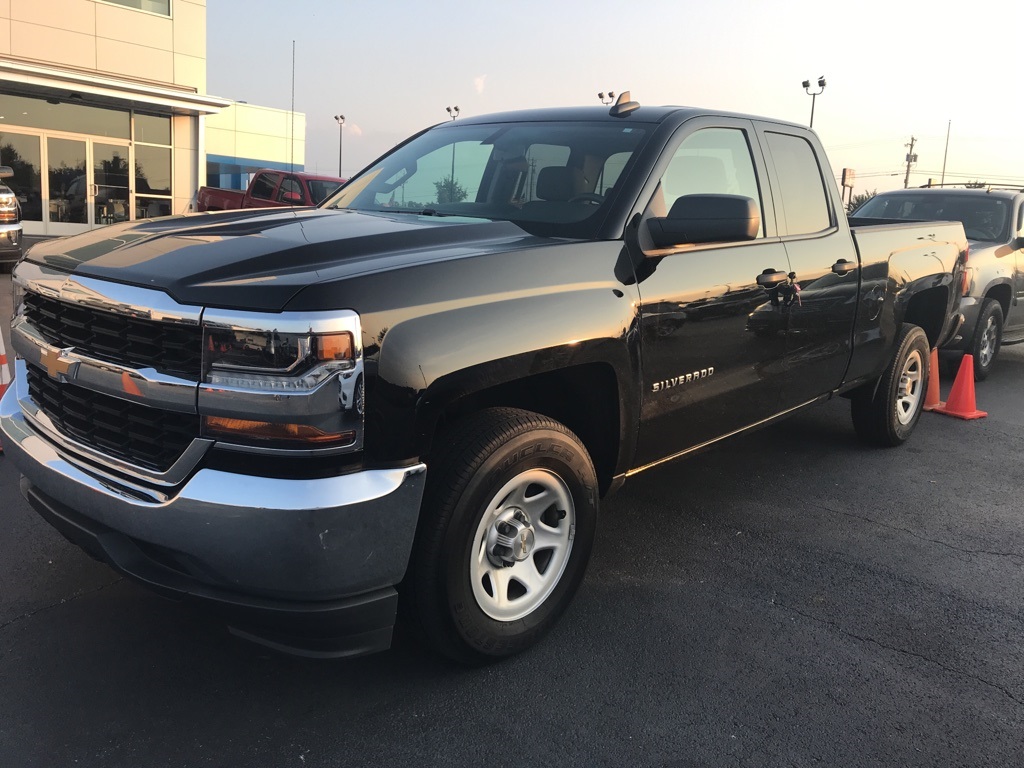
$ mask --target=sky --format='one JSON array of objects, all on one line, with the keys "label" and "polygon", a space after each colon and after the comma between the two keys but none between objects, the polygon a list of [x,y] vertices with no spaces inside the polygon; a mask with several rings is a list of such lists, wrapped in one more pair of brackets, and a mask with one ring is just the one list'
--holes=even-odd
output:
[{"label": "sky", "polygon": [[[902,188],[911,136],[918,159],[910,173],[910,187],[944,176],[946,182],[978,181],[1024,186],[1024,109],[1017,58],[1024,21],[1023,0],[898,0],[839,3],[829,0],[639,0],[612,2],[597,0],[442,0],[207,0],[208,93],[283,110],[293,107],[306,115],[306,170],[334,174],[339,168],[339,127],[333,116],[345,114],[342,171],[349,177],[415,131],[449,119],[445,107],[458,105],[462,116],[536,107],[599,104],[598,92],[629,90],[642,105],[672,104],[745,113],[807,124],[813,102],[800,83],[825,76],[826,88],[814,101],[814,128],[824,144],[835,176],[848,167],[857,173],[854,192]],[[293,92],[292,41],[295,48]]]}]

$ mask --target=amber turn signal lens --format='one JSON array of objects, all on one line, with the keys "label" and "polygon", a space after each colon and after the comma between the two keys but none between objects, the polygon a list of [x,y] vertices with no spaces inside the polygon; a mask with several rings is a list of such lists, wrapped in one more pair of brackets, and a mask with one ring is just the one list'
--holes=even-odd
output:
[{"label": "amber turn signal lens", "polygon": [[204,433],[226,437],[243,438],[249,440],[280,441],[292,443],[314,444],[329,443],[351,443],[355,437],[354,431],[334,433],[325,432],[313,426],[297,424],[277,423],[221,417],[204,416]]},{"label": "amber turn signal lens", "polygon": [[353,342],[351,333],[339,333],[317,335],[318,355],[320,360],[326,361],[349,360],[353,359]]}]

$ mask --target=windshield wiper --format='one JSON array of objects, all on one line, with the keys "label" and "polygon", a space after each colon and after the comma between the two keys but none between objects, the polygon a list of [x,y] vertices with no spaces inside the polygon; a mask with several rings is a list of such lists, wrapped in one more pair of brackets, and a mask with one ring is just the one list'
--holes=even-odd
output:
[{"label": "windshield wiper", "polygon": [[387,208],[385,209],[377,209],[377,212],[405,214],[421,216],[433,216],[442,217],[451,215],[452,214],[442,213],[433,208],[415,209],[407,209]]}]

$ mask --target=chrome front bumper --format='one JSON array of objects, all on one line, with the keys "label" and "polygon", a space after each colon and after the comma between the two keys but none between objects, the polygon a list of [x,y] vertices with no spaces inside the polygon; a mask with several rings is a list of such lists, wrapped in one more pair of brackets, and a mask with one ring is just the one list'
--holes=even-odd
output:
[{"label": "chrome front bumper", "polygon": [[[302,613],[385,590],[393,604],[394,586],[403,578],[413,543],[425,477],[425,466],[372,470],[326,478],[297,480],[251,476],[201,468],[176,488],[146,489],[100,470],[45,437],[24,415],[18,397],[27,398],[25,362],[17,359],[15,379],[0,404],[0,434],[5,452],[24,477],[21,491],[46,518],[75,542],[79,532],[91,542],[83,547],[125,573],[174,596],[188,595],[226,606],[263,608],[286,618],[292,606]],[[289,642],[272,642],[285,648]]]}]

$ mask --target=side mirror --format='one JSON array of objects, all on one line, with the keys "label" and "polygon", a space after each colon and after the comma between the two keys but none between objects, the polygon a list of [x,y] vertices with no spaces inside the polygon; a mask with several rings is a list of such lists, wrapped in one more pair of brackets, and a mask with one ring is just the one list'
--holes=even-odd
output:
[{"label": "side mirror", "polygon": [[760,218],[758,205],[753,199],[743,196],[719,194],[684,195],[677,199],[666,217],[648,219],[647,227],[652,240],[657,248],[670,248],[677,245],[745,241],[755,239],[760,231]]},{"label": "side mirror", "polygon": [[14,177],[14,171],[12,167],[8,166],[0,166],[0,179],[6,179]]},{"label": "side mirror", "polygon": [[287,192],[283,194],[282,199],[283,202],[291,204],[302,204],[302,194],[295,192]]}]

